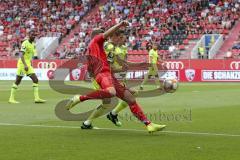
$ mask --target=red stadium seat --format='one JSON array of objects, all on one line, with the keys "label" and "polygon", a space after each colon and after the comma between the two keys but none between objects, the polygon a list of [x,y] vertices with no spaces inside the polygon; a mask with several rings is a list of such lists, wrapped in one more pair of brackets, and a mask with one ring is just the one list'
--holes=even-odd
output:
[{"label": "red stadium seat", "polygon": [[185,46],[183,45],[179,45],[179,49],[181,50],[185,50]]},{"label": "red stadium seat", "polygon": [[186,38],[183,42],[184,45],[188,45],[189,44],[189,40],[187,39]]},{"label": "red stadium seat", "polygon": [[193,39],[193,35],[189,34],[187,37],[187,39],[192,40]]}]

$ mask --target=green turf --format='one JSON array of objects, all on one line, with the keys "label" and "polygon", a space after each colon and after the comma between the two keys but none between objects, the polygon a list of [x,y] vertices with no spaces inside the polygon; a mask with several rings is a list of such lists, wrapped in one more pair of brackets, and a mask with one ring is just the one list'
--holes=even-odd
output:
[{"label": "green turf", "polygon": [[[24,81],[19,89],[16,99],[22,103],[15,105],[11,105],[7,103],[11,85],[12,82],[4,81],[0,83],[0,160],[74,160],[79,159],[96,160],[120,159],[145,160],[156,159],[167,160],[239,160],[240,154],[239,150],[240,146],[240,102],[239,98],[240,88],[240,83],[187,83],[181,84],[179,90],[175,93],[152,98],[139,98],[138,101],[142,105],[145,112],[151,113],[161,112],[170,117],[163,119],[157,119],[156,123],[163,123],[168,125],[167,131],[203,133],[214,133],[205,135],[199,134],[170,133],[166,132],[150,135],[146,132],[138,130],[144,130],[143,124],[123,118],[123,128],[118,128],[113,125],[103,117],[95,121],[94,125],[101,128],[124,129],[131,129],[129,130],[99,130],[83,131],[78,128],[82,122],[68,122],[59,120],[54,113],[54,107],[59,100],[70,97],[53,91],[49,87],[47,82],[41,82],[40,89],[41,97],[49,101],[45,104],[34,104],[31,83]],[[79,112],[92,108],[98,104],[98,101],[94,101],[81,104],[73,112]],[[3,123],[31,125],[29,126],[2,126]],[[71,128],[45,128],[47,126],[74,126]],[[171,114],[185,116],[177,120],[171,118]],[[120,116],[130,115],[128,109]],[[214,135],[217,133],[226,135]],[[41,125],[45,127],[37,126],[35,125]],[[130,130],[137,129],[138,131]]]}]

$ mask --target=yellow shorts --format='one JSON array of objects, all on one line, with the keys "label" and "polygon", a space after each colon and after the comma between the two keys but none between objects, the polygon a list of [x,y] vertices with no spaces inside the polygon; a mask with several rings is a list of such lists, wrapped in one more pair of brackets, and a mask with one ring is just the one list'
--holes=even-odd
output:
[{"label": "yellow shorts", "polygon": [[158,75],[158,69],[156,64],[152,64],[152,65],[153,66],[149,67],[148,74],[150,76],[154,76]]},{"label": "yellow shorts", "polygon": [[26,71],[25,72],[24,65],[18,65],[17,68],[17,76],[23,76],[27,75],[28,76],[34,73],[35,73],[33,67],[31,65],[27,65],[28,67],[28,71]]}]

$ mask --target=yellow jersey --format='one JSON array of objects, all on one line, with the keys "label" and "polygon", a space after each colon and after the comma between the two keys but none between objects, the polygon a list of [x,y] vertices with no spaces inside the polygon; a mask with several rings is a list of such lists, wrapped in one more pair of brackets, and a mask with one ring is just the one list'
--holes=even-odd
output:
[{"label": "yellow jersey", "polygon": [[156,64],[158,60],[158,54],[157,50],[151,49],[149,52],[149,63],[154,64]]},{"label": "yellow jersey", "polygon": [[116,68],[120,68],[121,66],[117,61],[117,55],[120,59],[124,60],[126,59],[127,53],[127,47],[125,45],[119,46],[115,46],[111,43],[110,42],[106,42],[104,46],[106,54],[107,54],[107,58],[108,60],[111,64],[112,65]]},{"label": "yellow jersey", "polygon": [[107,59],[109,63],[113,63],[113,59],[114,53],[115,48],[113,44],[109,42],[105,42],[104,45],[105,52],[107,56]]},{"label": "yellow jersey", "polygon": [[114,67],[118,68],[122,67],[117,61],[117,55],[121,60],[125,60],[127,55],[127,47],[124,45],[120,46],[118,46],[115,48],[114,55],[114,59],[113,63]]},{"label": "yellow jersey", "polygon": [[[31,64],[32,57],[35,55],[36,55],[36,49],[35,44],[34,42],[30,43],[29,40],[25,40],[22,44],[21,46],[21,50],[19,51],[23,52],[23,54],[26,64],[29,65]],[[21,58],[18,60],[18,64],[20,65],[23,65]]]}]

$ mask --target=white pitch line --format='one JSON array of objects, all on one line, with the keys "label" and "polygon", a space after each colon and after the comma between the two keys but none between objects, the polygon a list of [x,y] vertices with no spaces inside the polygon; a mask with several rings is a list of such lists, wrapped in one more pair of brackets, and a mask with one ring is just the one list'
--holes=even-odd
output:
[{"label": "white pitch line", "polygon": [[75,126],[60,126],[46,125],[38,125],[24,124],[20,124],[6,123],[0,123],[0,126],[16,126],[29,127],[33,127],[48,128],[69,128],[74,129],[78,129],[81,127]]},{"label": "white pitch line", "polygon": [[[240,137],[240,135],[236,134],[219,133],[199,132],[193,132],[175,131],[161,131],[162,133],[179,134],[196,135],[213,136],[217,136],[234,137]],[[63,126],[45,125],[40,125],[22,124],[4,123],[0,123],[0,126],[14,126],[31,127],[48,128],[65,128],[76,129],[80,129],[80,127],[78,126]],[[146,132],[146,130],[132,129],[123,129],[105,128],[101,128],[95,127],[94,129],[98,130],[102,130],[119,131],[129,131],[142,132]]]}]

